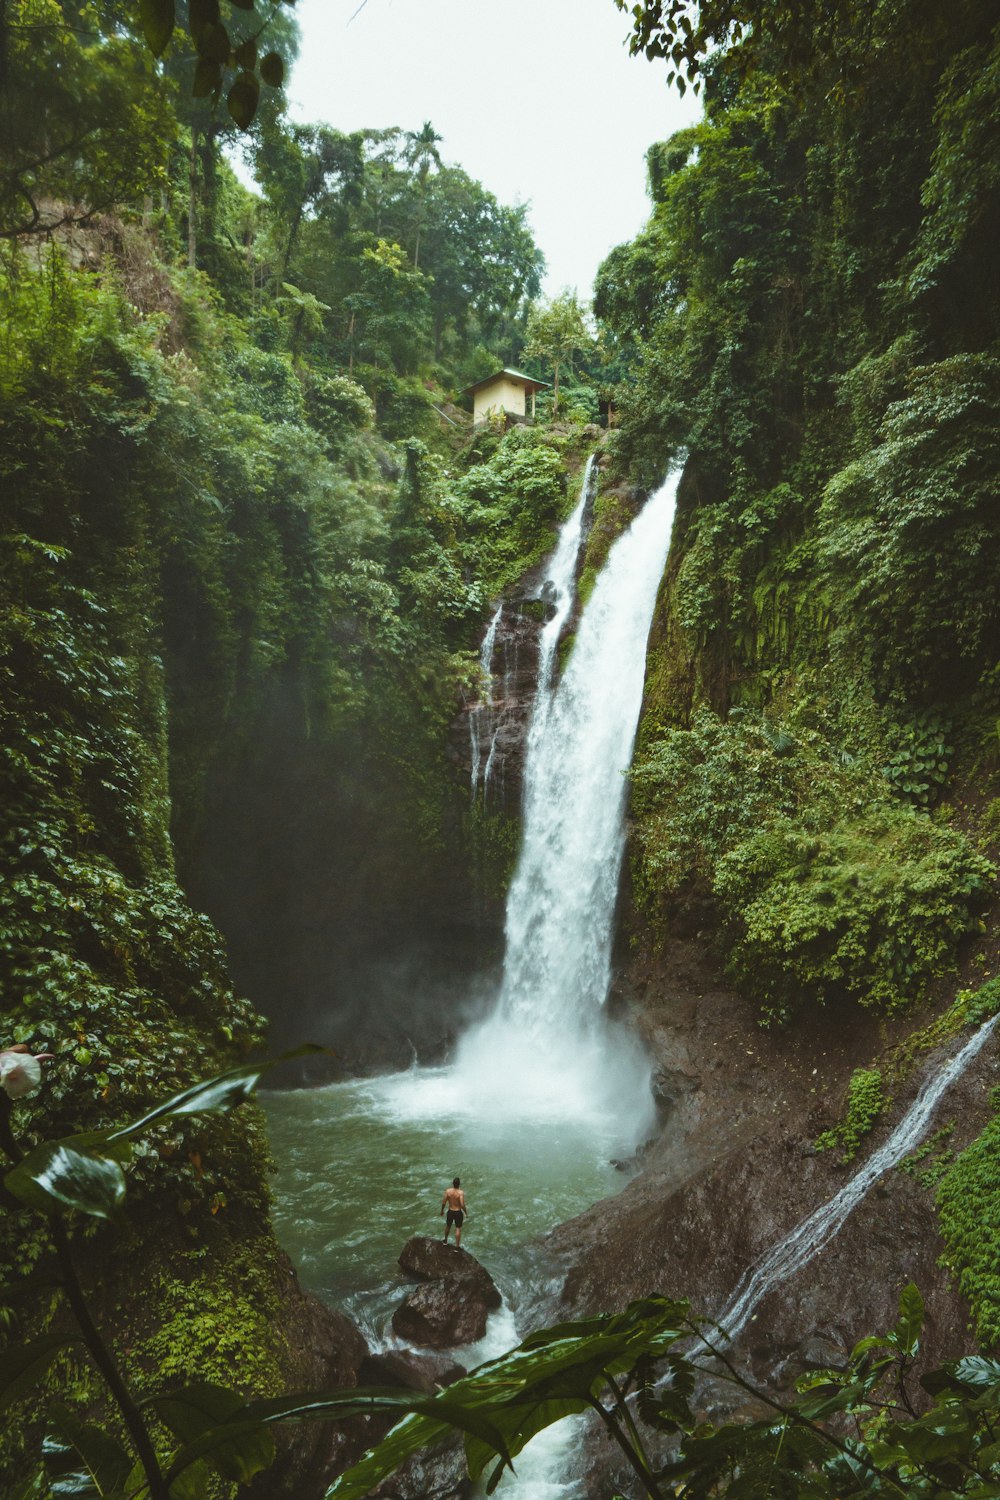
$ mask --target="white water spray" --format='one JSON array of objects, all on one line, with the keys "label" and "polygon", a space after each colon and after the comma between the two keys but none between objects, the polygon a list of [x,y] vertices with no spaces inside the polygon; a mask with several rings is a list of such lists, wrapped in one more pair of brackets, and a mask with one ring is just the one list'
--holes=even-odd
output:
[{"label": "white water spray", "polygon": [[924,1084],[913,1104],[886,1142],[868,1160],[848,1183],[762,1256],[747,1273],[717,1321],[732,1341],[739,1335],[763,1298],[793,1275],[825,1247],[875,1182],[913,1149],[920,1140],[940,1098],[987,1041],[1000,1017],[995,1016],[982,1025],[950,1060]]}]

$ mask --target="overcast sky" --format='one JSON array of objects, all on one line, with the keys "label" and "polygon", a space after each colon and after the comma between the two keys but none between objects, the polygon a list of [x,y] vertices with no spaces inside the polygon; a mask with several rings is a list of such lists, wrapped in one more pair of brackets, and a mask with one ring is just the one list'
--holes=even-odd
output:
[{"label": "overcast sky", "polygon": [[460,165],[504,203],[528,202],[531,227],[548,264],[547,293],[572,285],[589,298],[597,266],[610,248],[635,234],[646,219],[645,149],[695,119],[698,107],[689,95],[684,101],[665,82],[666,65],[627,55],[628,17],[610,0],[380,0],[328,0],[299,0],[294,9],[302,32],[300,56],[289,81],[290,113],[301,121],[323,121],[343,131],[395,125],[416,131],[428,118],[442,137],[442,159]]}]

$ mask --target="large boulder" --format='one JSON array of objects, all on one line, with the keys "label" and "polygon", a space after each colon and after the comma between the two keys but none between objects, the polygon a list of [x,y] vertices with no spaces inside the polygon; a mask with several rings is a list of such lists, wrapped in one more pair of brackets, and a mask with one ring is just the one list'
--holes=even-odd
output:
[{"label": "large boulder", "polygon": [[461,1248],[427,1236],[415,1236],[408,1241],[400,1255],[398,1263],[407,1276],[419,1282],[429,1282],[458,1276],[473,1279],[481,1286],[483,1298],[490,1309],[501,1306],[501,1295],[489,1273],[475,1257]]},{"label": "large boulder", "polygon": [[426,1282],[416,1287],[393,1313],[392,1324],[394,1332],[408,1342],[421,1346],[440,1349],[477,1342],[484,1335],[491,1303],[481,1277],[461,1275]]}]

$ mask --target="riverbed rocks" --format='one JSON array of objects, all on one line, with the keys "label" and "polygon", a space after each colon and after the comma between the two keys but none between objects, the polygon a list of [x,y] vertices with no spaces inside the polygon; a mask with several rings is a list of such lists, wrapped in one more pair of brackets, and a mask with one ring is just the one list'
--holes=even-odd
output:
[{"label": "riverbed rocks", "polygon": [[398,1337],[424,1348],[445,1349],[479,1341],[485,1333],[489,1312],[501,1305],[501,1295],[488,1271],[469,1252],[425,1236],[417,1236],[408,1241],[398,1261],[403,1271],[421,1283],[404,1299],[393,1315],[392,1326]]}]

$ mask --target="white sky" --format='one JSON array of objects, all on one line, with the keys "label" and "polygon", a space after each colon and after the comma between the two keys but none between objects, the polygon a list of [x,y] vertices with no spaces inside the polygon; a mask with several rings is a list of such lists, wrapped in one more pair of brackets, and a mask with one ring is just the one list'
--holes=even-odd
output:
[{"label": "white sky", "polygon": [[628,16],[610,0],[425,0],[368,0],[356,15],[361,0],[299,0],[294,9],[302,32],[300,55],[288,83],[290,113],[295,120],[325,122],[342,131],[395,125],[417,131],[428,118],[441,136],[442,160],[459,165],[504,203],[528,202],[532,231],[549,264],[545,290],[551,295],[570,285],[589,298],[598,264],[613,246],[633,236],[648,217],[644,158],[647,147],[697,118],[697,102],[665,86],[666,65],[627,55]]}]

